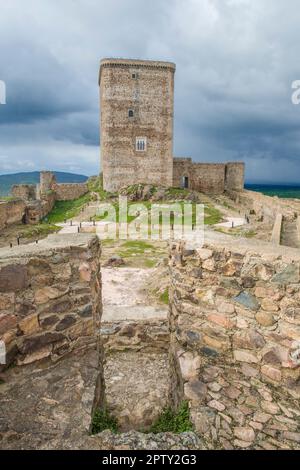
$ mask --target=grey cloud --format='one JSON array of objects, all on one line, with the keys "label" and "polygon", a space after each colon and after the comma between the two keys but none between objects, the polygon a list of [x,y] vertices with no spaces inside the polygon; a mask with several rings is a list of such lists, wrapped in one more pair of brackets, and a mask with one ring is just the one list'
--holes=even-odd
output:
[{"label": "grey cloud", "polygon": [[300,159],[298,128],[300,117],[300,107],[291,104],[291,82],[300,78],[298,55],[300,10],[297,1],[269,0],[154,0],[83,0],[56,2],[46,0],[42,2],[17,0],[0,1],[0,79],[7,81],[7,106],[0,106],[0,173],[19,169],[44,167],[91,174],[99,172],[99,119],[97,77],[100,58],[110,56],[171,60],[177,63],[175,90],[175,127],[174,154],[191,156],[198,161],[223,161],[231,159],[245,159],[248,179],[295,181]]}]

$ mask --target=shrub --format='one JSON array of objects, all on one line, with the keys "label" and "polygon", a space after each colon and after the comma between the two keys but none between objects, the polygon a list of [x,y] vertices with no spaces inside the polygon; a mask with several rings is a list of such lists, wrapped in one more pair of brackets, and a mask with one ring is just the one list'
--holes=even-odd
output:
[{"label": "shrub", "polygon": [[92,418],[91,429],[91,434],[97,434],[103,431],[108,429],[112,431],[113,433],[117,433],[118,431],[118,426],[116,418],[110,415],[109,411],[106,409],[97,409],[94,413]]},{"label": "shrub", "polygon": [[193,426],[190,420],[190,415],[188,403],[187,401],[183,401],[178,408],[177,412],[175,412],[169,407],[165,408],[162,413],[157,420],[151,427],[148,432],[151,432],[155,434],[163,432],[172,432],[177,434],[193,430]]}]

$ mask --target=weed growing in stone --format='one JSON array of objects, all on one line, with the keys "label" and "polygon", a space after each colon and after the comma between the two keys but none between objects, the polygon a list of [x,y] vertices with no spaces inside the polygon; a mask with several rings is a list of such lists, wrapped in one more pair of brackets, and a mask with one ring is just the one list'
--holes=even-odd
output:
[{"label": "weed growing in stone", "polygon": [[167,287],[162,294],[160,296],[160,301],[165,304],[168,305],[169,303],[169,291]]},{"label": "weed growing in stone", "polygon": [[112,431],[113,433],[117,433],[118,431],[118,426],[116,418],[110,415],[109,411],[106,409],[97,409],[94,413],[92,419],[91,432],[92,436],[93,434],[97,434],[103,431],[108,429]]},{"label": "weed growing in stone", "polygon": [[190,415],[188,403],[187,401],[183,401],[178,408],[177,412],[175,412],[169,407],[165,408],[162,413],[157,420],[150,428],[148,432],[156,434],[163,432],[172,432],[178,434],[189,431],[193,431],[193,426],[190,420]]}]

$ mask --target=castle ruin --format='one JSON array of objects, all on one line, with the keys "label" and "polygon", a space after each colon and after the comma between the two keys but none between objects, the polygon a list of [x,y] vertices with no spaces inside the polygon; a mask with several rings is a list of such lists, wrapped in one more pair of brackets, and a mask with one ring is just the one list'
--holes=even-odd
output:
[{"label": "castle ruin", "polygon": [[187,188],[207,193],[220,194],[227,190],[244,190],[244,163],[240,162],[222,163],[194,163],[191,158],[173,158],[174,86],[175,64],[170,62],[118,59],[102,59],[100,67],[99,81],[101,106],[101,153],[103,176],[103,185],[105,190],[114,192],[125,186],[140,183]]}]

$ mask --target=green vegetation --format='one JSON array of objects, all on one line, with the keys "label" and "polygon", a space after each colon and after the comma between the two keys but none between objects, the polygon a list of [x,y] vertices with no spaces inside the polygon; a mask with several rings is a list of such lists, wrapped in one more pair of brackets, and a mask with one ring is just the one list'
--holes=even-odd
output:
[{"label": "green vegetation", "polygon": [[180,197],[184,198],[189,195],[190,191],[187,189],[179,188],[175,188],[171,187],[166,190],[166,196],[172,198],[172,197],[176,198]]},{"label": "green vegetation", "polygon": [[[207,225],[212,225],[218,223],[222,220],[222,215],[220,211],[215,207],[206,205],[204,211],[204,223]],[[97,215],[93,217],[93,220],[100,221],[104,219],[107,221],[114,221],[115,217],[118,224],[119,220],[119,202],[112,202],[115,209],[115,214],[111,215],[106,214],[102,215]],[[151,201],[142,201],[137,204],[143,204],[147,209],[149,215],[151,210]],[[192,204],[193,211],[192,218],[192,223],[195,224],[196,220],[195,204]],[[127,223],[129,223],[136,219],[136,215],[129,215],[127,212]],[[128,213],[130,208],[134,208],[134,206],[138,202],[128,202]],[[170,218],[170,224],[174,224],[175,217],[174,213],[171,213]],[[160,201],[157,205],[167,205],[171,203],[167,201]],[[177,204],[183,209],[184,201],[179,201],[173,204]],[[160,225],[162,224],[163,218],[160,213],[159,220]],[[179,220],[184,218],[180,214],[175,218]]]},{"label": "green vegetation", "polygon": [[255,237],[257,233],[252,229],[248,229],[246,230],[239,227],[235,228],[230,228],[218,227],[214,229],[216,230],[215,231],[229,235],[236,237],[249,238],[253,238]]},{"label": "green vegetation", "polygon": [[152,259],[146,258],[148,259],[144,259],[144,264],[146,268],[151,268],[155,267],[157,263],[157,259]]},{"label": "green vegetation", "polygon": [[91,434],[97,434],[103,431],[108,429],[112,431],[113,433],[117,433],[118,431],[118,426],[116,418],[110,415],[109,411],[106,409],[97,409],[94,413],[92,418],[91,429]]},{"label": "green vegetation", "polygon": [[124,258],[129,257],[133,255],[140,255],[145,253],[145,250],[154,250],[154,246],[151,244],[147,243],[143,241],[135,240],[128,240],[122,244],[119,251],[118,250],[118,255]]},{"label": "green vegetation", "polygon": [[99,177],[93,176],[95,177],[90,177],[88,181],[88,188],[90,192],[93,192],[98,194],[100,200],[103,201],[119,196],[115,193],[112,193],[108,192],[103,189],[103,177],[102,172]]},{"label": "green vegetation", "polygon": [[48,223],[53,224],[62,222],[66,219],[70,219],[75,216],[79,214],[81,210],[90,200],[90,194],[88,193],[76,199],[68,201],[56,201],[54,207],[50,213],[45,217],[44,221]]},{"label": "green vegetation", "polygon": [[20,230],[19,234],[20,238],[31,238],[45,236],[59,231],[61,227],[59,227],[53,224],[41,223],[43,224],[38,224],[30,226],[26,226],[26,228]]},{"label": "green vegetation", "polygon": [[178,408],[177,412],[175,412],[169,407],[165,408],[162,413],[157,420],[151,427],[148,431],[155,434],[163,432],[172,432],[177,434],[193,430],[193,426],[190,420],[190,415],[188,403],[187,401],[183,401]]},{"label": "green vegetation", "polygon": [[205,206],[204,221],[205,225],[213,225],[219,223],[222,219],[222,215],[220,211],[216,208],[211,206]]},{"label": "green vegetation", "polygon": [[162,292],[159,298],[161,302],[167,305],[169,304],[169,290],[170,289],[166,288],[163,293]]},{"label": "green vegetation", "polygon": [[18,199],[17,197],[11,196],[1,196],[0,199],[0,201],[5,201],[5,202],[9,201],[13,201]]}]

